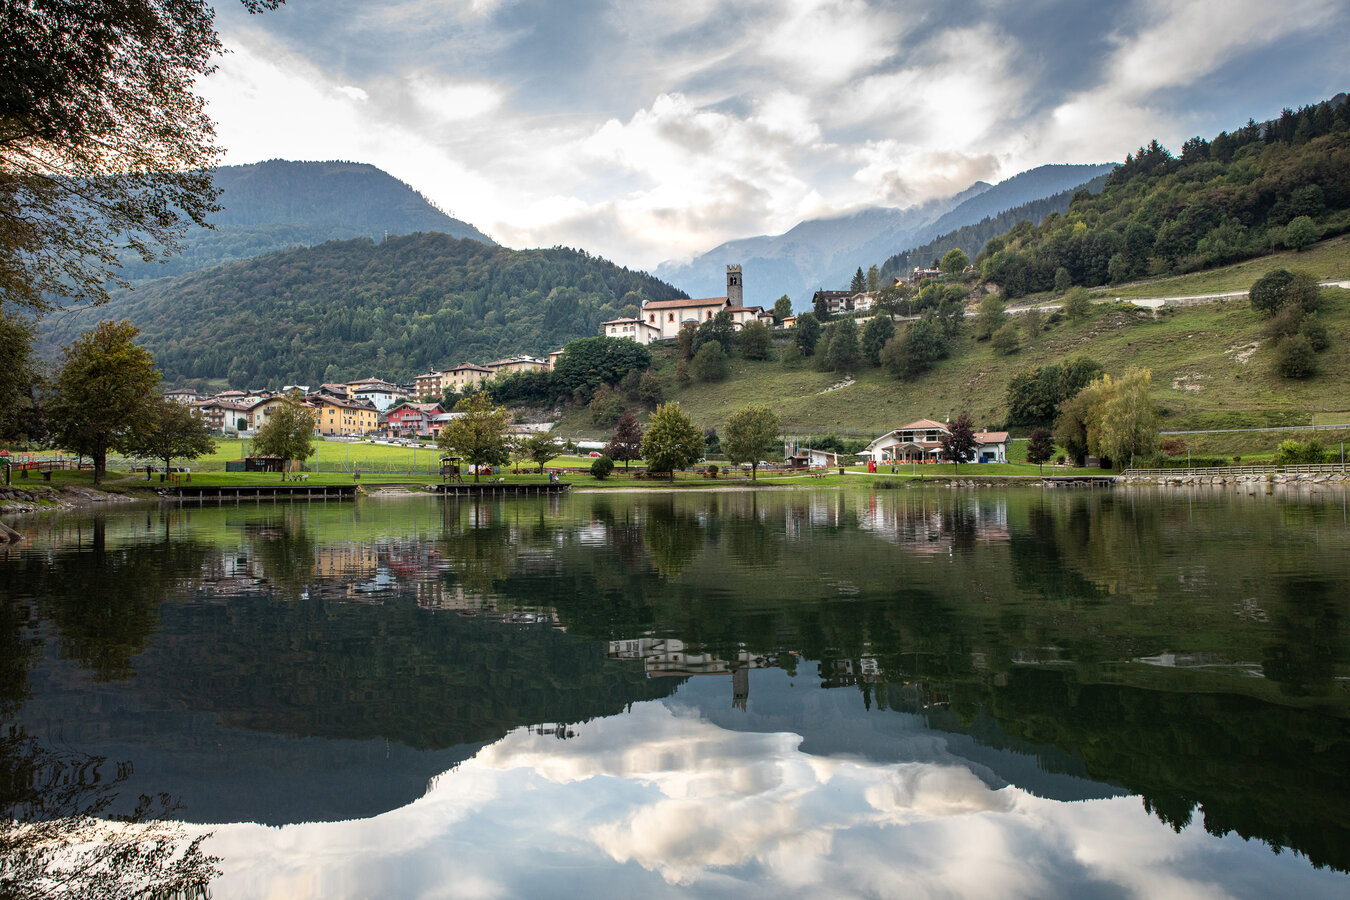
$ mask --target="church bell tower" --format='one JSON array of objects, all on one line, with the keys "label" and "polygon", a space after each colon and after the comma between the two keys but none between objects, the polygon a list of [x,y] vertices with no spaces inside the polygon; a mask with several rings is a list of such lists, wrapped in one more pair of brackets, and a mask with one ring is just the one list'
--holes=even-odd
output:
[{"label": "church bell tower", "polygon": [[727,265],[727,296],[730,307],[743,307],[743,286],[741,265]]}]

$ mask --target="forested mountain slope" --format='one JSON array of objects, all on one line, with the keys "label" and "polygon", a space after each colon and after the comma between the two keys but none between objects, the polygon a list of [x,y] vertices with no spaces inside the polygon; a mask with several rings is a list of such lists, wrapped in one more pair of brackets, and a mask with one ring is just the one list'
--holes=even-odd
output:
[{"label": "forested mountain slope", "polygon": [[208,218],[215,229],[195,229],[187,234],[183,252],[164,262],[144,263],[137,256],[123,259],[125,278],[134,282],[182,274],[276,251],[365,236],[377,240],[386,236],[434,231],[491,244],[492,240],[473,226],[447,215],[408,185],[372,165],[340,161],[310,162],[272,160],[248,165],[219,167],[213,173],[222,209]]},{"label": "forested mountain slope", "polygon": [[116,295],[107,306],[50,320],[45,338],[46,355],[101,319],[129,319],[141,329],[140,343],[152,351],[169,384],[226,378],[232,386],[274,386],[376,376],[405,380],[430,369],[524,353],[538,356],[577,338],[597,335],[599,323],[647,299],[677,299],[683,294],[650,276],[568,248],[519,251],[434,233],[389,238],[379,243],[366,238],[277,253],[176,278],[159,280]]},{"label": "forested mountain slope", "polygon": [[1232,133],[1223,132],[1208,142],[1198,137],[1187,140],[1178,157],[1154,141],[1131,156],[1109,176],[1100,194],[1076,196],[1066,215],[1052,215],[1037,225],[1025,221],[987,244],[980,262],[982,274],[1010,297],[1076,285],[1092,286],[1207,268],[1285,248],[1295,249],[1350,229],[1350,107],[1342,93],[1332,100],[1295,111],[1286,110],[1280,119],[1265,123],[1252,122]]},{"label": "forested mountain slope", "polygon": [[890,279],[911,272],[913,268],[930,266],[948,251],[954,248],[960,249],[973,260],[991,238],[1005,233],[1022,221],[1039,222],[1052,213],[1062,214],[1068,211],[1072,199],[1078,191],[1099,192],[1104,185],[1108,175],[1103,174],[1076,188],[1001,211],[978,222],[941,235],[923,245],[888,258],[879,270],[884,283],[889,283]]}]

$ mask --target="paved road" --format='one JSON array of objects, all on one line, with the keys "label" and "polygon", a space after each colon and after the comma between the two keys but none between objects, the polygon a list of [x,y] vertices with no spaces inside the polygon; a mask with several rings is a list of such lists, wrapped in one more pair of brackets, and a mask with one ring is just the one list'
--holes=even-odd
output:
[{"label": "paved road", "polygon": [[[1165,306],[1183,306],[1198,305],[1221,300],[1246,298],[1248,291],[1237,291],[1194,295],[1142,298],[1093,298],[1093,303],[1128,302],[1137,306],[1155,309]],[[1061,309],[1061,303],[1046,303],[1008,309],[1009,314],[1023,313],[1032,308],[1036,308],[1047,311]],[[1321,287],[1335,287],[1350,290],[1350,281],[1327,281],[1319,283]]]}]

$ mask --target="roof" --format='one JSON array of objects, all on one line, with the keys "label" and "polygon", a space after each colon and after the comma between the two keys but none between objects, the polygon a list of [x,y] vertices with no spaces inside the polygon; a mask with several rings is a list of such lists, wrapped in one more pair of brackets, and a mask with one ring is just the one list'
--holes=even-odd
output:
[{"label": "roof", "polygon": [[245,411],[251,408],[247,405],[230,400],[210,399],[193,405],[201,408],[212,407],[212,406],[240,411]]},{"label": "roof", "polygon": [[489,362],[487,371],[491,371],[491,367],[500,367],[508,365],[524,363],[547,366],[545,361],[522,355]]},{"label": "roof", "polygon": [[396,387],[393,383],[383,379],[372,377],[365,379],[347,383],[347,387],[351,388],[355,386],[379,386]]},{"label": "roof", "polygon": [[657,310],[664,309],[675,309],[715,305],[724,306],[728,304],[728,297],[714,297],[709,298],[662,301],[647,301],[643,306],[644,310],[653,309]]},{"label": "roof", "polygon": [[949,428],[945,423],[937,422],[930,419],[920,419],[905,425],[901,426],[893,431],[941,429],[945,431]]},{"label": "roof", "polygon": [[343,408],[375,411],[375,407],[367,400],[349,400],[344,398],[324,396],[319,396],[312,399],[322,405],[329,405]]},{"label": "roof", "polygon": [[732,306],[727,308],[727,312],[752,312],[761,313],[763,312],[763,308],[759,306],[754,306],[750,307],[744,306]]},{"label": "roof", "polygon": [[[636,324],[651,328],[657,327],[637,318],[617,318],[619,319],[607,320],[600,325],[623,324]],[[560,353],[564,351],[553,351],[553,353]]]},{"label": "roof", "polygon": [[489,372],[492,370],[484,366],[480,366],[476,364],[466,362],[452,368],[450,372],[456,372],[469,370],[478,371]]},{"label": "roof", "polygon": [[978,432],[974,434],[975,439],[981,443],[1001,443],[1007,441],[1009,433],[1005,431],[999,431],[997,432]]},{"label": "roof", "polygon": [[187,395],[198,396],[198,391],[188,388],[181,388],[172,390],[166,392],[166,396],[181,395]]}]

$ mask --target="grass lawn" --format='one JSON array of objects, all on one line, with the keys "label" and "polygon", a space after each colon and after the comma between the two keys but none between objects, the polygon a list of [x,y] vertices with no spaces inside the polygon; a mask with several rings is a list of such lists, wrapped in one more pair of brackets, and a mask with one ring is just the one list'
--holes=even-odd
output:
[{"label": "grass lawn", "polygon": [[1125,299],[1155,297],[1198,295],[1248,290],[1255,281],[1274,269],[1306,270],[1322,281],[1350,280],[1350,235],[1342,235],[1313,245],[1299,252],[1286,251],[1211,270],[1149,281],[1091,290],[1092,297],[1119,297]]}]

